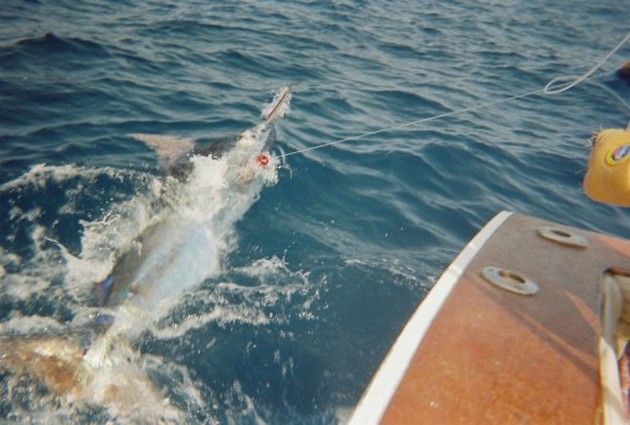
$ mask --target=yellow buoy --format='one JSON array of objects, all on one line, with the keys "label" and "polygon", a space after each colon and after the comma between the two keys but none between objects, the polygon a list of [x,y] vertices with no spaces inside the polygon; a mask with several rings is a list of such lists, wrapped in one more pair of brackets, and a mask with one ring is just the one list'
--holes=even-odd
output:
[{"label": "yellow buoy", "polygon": [[606,129],[596,135],[593,148],[591,152],[587,171],[584,181],[584,190],[594,200],[605,203],[623,206],[630,206],[630,130],[616,129]]}]

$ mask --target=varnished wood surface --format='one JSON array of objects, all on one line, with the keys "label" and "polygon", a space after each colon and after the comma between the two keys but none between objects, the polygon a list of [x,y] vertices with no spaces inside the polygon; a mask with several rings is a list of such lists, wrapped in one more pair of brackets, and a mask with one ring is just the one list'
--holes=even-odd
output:
[{"label": "varnished wood surface", "polygon": [[[575,233],[585,236],[591,245],[586,249],[569,248],[543,239],[536,233],[539,226],[555,224],[523,216],[512,215],[492,236],[473,259],[444,303],[439,314],[433,321],[382,419],[382,424],[439,424],[476,423],[493,424],[526,423],[593,424],[601,421],[597,347],[599,335],[599,281],[604,271],[612,267],[630,268],[630,242],[573,229]],[[541,289],[533,296],[518,295],[493,286],[480,276],[479,271],[486,266],[503,267],[537,282]]]}]

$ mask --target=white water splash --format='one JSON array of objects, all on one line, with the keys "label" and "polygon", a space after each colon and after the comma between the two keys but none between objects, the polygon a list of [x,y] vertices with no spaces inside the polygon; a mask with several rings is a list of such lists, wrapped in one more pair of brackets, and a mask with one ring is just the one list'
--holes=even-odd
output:
[{"label": "white water splash", "polygon": [[46,188],[48,182],[53,181],[57,183],[61,183],[67,180],[79,177],[83,179],[89,180],[102,175],[107,175],[113,178],[122,178],[125,172],[109,167],[93,168],[80,166],[72,164],[64,165],[60,165],[36,164],[27,172],[17,178],[0,185],[0,192],[4,192],[21,189],[28,186],[42,188]]},{"label": "white water splash", "polygon": [[[260,326],[272,323],[278,325],[288,322],[293,317],[298,317],[303,320],[312,320],[316,318],[310,307],[320,296],[319,292],[309,280],[309,274],[301,271],[293,272],[283,260],[275,257],[255,260],[252,264],[232,269],[229,274],[235,279],[214,283],[196,291],[194,295],[183,300],[181,304],[182,315],[178,318],[173,316],[165,323],[161,323],[151,328],[152,334],[159,339],[166,340],[182,337],[191,330],[208,328],[212,324],[224,329],[234,323]],[[256,284],[250,285],[238,284],[240,276],[246,277],[249,281],[253,280]],[[195,311],[195,314],[187,314],[186,311]]]}]

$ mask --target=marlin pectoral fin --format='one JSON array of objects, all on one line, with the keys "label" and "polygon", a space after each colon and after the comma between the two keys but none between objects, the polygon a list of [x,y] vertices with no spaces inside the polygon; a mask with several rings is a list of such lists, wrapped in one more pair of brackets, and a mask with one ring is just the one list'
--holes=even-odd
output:
[{"label": "marlin pectoral fin", "polygon": [[172,164],[185,154],[193,150],[196,142],[192,139],[161,135],[147,134],[137,134],[129,134],[129,136],[144,143],[146,145],[155,151],[158,155],[161,165],[168,170]]},{"label": "marlin pectoral fin", "polygon": [[105,306],[106,304],[112,289],[114,285],[114,279],[113,275],[111,275],[102,281],[94,284],[94,289],[98,306]]}]

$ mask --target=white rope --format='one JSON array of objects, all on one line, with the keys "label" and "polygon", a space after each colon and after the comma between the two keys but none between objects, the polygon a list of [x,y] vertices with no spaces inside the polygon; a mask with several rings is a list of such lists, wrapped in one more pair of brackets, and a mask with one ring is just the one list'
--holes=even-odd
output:
[{"label": "white rope", "polygon": [[[562,93],[582,83],[596,78],[593,74],[607,62],[630,38],[630,31],[620,43],[592,68],[587,72],[580,76],[569,76],[559,77],[552,80],[542,89],[532,91],[489,102],[482,103],[465,108],[428,117],[352,136],[313,146],[284,154],[284,158],[297,154],[314,150],[355,140],[359,140],[371,136],[417,125],[427,123],[432,121],[491,107],[504,103],[519,99],[542,94],[553,95]],[[558,87],[553,87],[563,81],[568,81]],[[624,105],[628,106],[627,103],[620,99]]]},{"label": "white rope", "polygon": [[[544,91],[545,94],[560,94],[570,89],[583,82],[606,63],[610,58],[613,55],[630,39],[630,31],[619,44],[614,48],[598,63],[590,70],[581,76],[564,76],[553,79],[545,86]],[[559,85],[559,87],[554,88],[554,85]],[[560,84],[561,81],[565,84]]]}]

